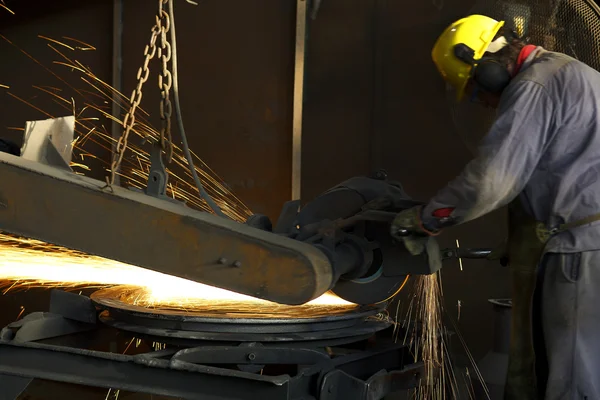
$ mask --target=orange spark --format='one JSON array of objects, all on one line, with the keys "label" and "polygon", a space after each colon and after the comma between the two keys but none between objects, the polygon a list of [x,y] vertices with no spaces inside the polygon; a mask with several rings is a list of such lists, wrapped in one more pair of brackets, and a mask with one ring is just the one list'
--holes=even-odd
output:
[{"label": "orange spark", "polygon": [[10,13],[14,15],[16,14],[2,2],[1,4],[0,2],[0,7],[6,10]]},{"label": "orange spark", "polygon": [[75,49],[72,47],[66,44],[59,41],[42,35],[38,35],[38,37],[52,42],[67,48],[74,51]]},{"label": "orange spark", "polygon": [[69,40],[80,44],[86,47],[76,47],[77,50],[87,51],[92,50],[96,50],[96,47],[93,46],[80,40],[65,36],[61,37],[66,40]]}]

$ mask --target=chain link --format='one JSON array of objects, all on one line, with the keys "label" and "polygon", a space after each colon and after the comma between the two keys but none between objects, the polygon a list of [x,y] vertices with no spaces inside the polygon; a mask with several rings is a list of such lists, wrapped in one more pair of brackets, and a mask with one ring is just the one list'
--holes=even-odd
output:
[{"label": "chain link", "polygon": [[[168,12],[161,10],[161,16],[164,20],[165,24],[160,27],[160,47],[158,50],[158,56],[162,62],[162,70],[158,77],[158,85],[161,92],[160,114],[161,120],[161,124],[160,141],[161,147],[167,156],[167,162],[171,161],[173,153],[173,149],[171,129],[171,125],[172,105],[170,99],[170,94],[173,81],[171,72],[168,68],[168,63],[171,61],[172,51],[171,45],[168,40],[167,35],[170,29],[170,21]],[[164,0],[164,4],[173,0]]]},{"label": "chain link", "polygon": [[[169,13],[163,8],[170,0],[158,0],[158,12],[155,18],[156,22],[151,31],[150,43],[145,47],[144,54],[145,58],[143,65],[137,72],[137,85],[130,98],[130,108],[122,123],[124,131],[117,143],[111,165],[110,185],[114,184],[116,174],[121,164],[128,145],[129,134],[135,125],[135,114],[143,96],[142,92],[143,86],[149,78],[149,63],[157,54],[162,62],[162,71],[159,77],[159,87],[161,91],[160,116],[162,124],[160,135],[161,148],[167,153],[167,161],[171,161],[173,150],[171,130],[171,119],[172,109],[169,97],[172,84],[172,75],[168,68],[168,63],[171,58],[171,46],[167,39],[167,33],[170,28]],[[157,39],[160,39],[160,46],[157,46]]]}]

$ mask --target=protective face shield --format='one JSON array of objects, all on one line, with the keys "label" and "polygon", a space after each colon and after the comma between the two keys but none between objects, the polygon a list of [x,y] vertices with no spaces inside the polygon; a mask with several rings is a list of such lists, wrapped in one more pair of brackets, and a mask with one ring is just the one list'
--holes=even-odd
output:
[{"label": "protective face shield", "polygon": [[480,143],[491,127],[496,117],[496,109],[487,107],[476,98],[473,93],[465,97],[465,101],[458,103],[456,100],[456,91],[451,85],[447,84],[447,94],[446,99],[449,111],[453,122],[449,130],[448,134],[457,137],[467,148],[470,156],[475,156]]}]

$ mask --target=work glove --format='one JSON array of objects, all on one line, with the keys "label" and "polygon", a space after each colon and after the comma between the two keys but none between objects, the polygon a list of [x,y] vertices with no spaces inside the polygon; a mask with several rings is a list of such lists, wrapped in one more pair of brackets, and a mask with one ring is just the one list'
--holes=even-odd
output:
[{"label": "work glove", "polygon": [[399,212],[391,224],[390,232],[391,236],[397,240],[401,241],[412,255],[419,255],[425,252],[429,236],[436,236],[439,232],[430,231],[424,227],[421,218],[422,206],[417,206]]}]

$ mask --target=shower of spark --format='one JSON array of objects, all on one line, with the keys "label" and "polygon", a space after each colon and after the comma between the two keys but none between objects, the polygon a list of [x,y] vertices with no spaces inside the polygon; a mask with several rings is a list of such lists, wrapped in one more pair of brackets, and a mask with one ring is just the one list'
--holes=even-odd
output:
[{"label": "shower of spark", "polygon": [[[117,140],[104,127],[115,121],[122,125],[124,116],[129,109],[129,99],[96,76],[91,70],[79,61],[66,55],[65,51],[74,52],[95,50],[95,47],[75,39],[67,37],[60,38],[74,44],[72,45],[39,34],[40,39],[47,41],[47,46],[60,57],[60,61],[53,61],[55,65],[66,68],[77,75],[87,88],[76,88],[4,36],[0,37],[57,79],[66,87],[60,88],[48,86],[31,85],[65,110],[62,115],[54,115],[45,111],[33,103],[9,91],[8,95],[38,111],[44,118],[54,118],[58,116],[71,115],[76,116],[75,127],[76,138],[73,145],[73,161],[70,166],[79,174],[90,173],[90,168],[86,163],[86,159],[96,159],[103,164],[105,172],[109,172],[110,162],[100,159],[86,147],[91,144],[111,151]],[[160,134],[148,121],[149,114],[139,107],[136,113],[136,125],[132,131],[140,144],[131,143],[126,151],[119,175],[123,186],[141,189],[146,188],[150,167],[150,158],[147,143],[159,141]],[[167,195],[173,198],[184,202],[189,206],[203,211],[212,212],[206,201],[200,198],[182,149],[174,144],[174,153],[172,162],[166,166],[169,177]],[[194,159],[195,168],[207,192],[221,208],[224,214],[237,221],[245,221],[252,213],[244,203],[232,193],[213,170],[208,167],[196,154],[192,154]],[[119,117],[111,115],[113,101],[117,104],[122,113]],[[65,49],[58,50],[58,45]],[[20,130],[24,128],[12,128]]]},{"label": "shower of spark", "polygon": [[[415,361],[422,360],[425,364],[427,379],[421,381],[420,385],[415,392],[413,398],[420,400],[441,400],[467,397],[471,399],[475,399],[472,388],[473,381],[480,383],[488,399],[489,395],[485,384],[473,357],[453,318],[445,312],[443,304],[443,291],[440,271],[432,275],[413,277],[414,283],[407,309],[402,311],[399,303],[394,322],[396,326],[396,339],[416,349],[414,356]],[[475,377],[470,377],[470,371],[457,371],[452,359],[448,343],[452,335],[458,337],[469,360]],[[450,333],[446,328],[444,322],[444,317],[449,318],[455,331]],[[404,332],[404,337],[398,337],[400,332]]]},{"label": "shower of spark", "polygon": [[428,374],[428,381],[424,382],[417,390],[417,398],[424,399],[443,399],[447,394],[451,394],[450,398],[458,398],[458,384],[454,372],[446,343],[447,333],[442,319],[443,315],[441,275],[437,273],[429,276],[418,277],[415,283],[415,301],[419,304],[416,317],[421,323],[417,338],[422,358],[425,362]]},{"label": "shower of spark", "polygon": [[[273,312],[282,306],[278,304],[168,275],[52,245],[39,241],[0,234],[0,277],[5,280],[3,293],[35,287],[54,288],[52,287],[79,289],[84,287],[103,288],[116,285],[136,286],[136,304],[154,308],[167,307],[173,310],[189,310],[209,304],[224,304],[228,303],[234,307],[242,303],[250,304],[256,313],[265,312]],[[306,304],[305,312],[327,306],[348,309],[353,309],[355,305],[328,293]]]}]

